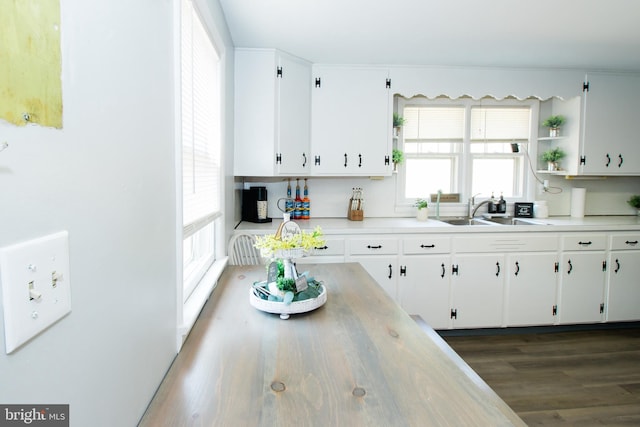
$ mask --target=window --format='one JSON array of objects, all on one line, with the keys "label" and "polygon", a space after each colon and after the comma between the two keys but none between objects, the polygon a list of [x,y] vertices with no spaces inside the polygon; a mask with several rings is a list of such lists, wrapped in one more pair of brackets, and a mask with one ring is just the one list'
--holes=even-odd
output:
[{"label": "window", "polygon": [[182,0],[181,20],[180,93],[181,103],[180,120],[182,155],[182,199],[183,239],[182,257],[183,263],[183,302],[187,300],[216,258],[215,245],[215,238],[221,213],[221,138],[220,59],[209,34],[190,0]]},{"label": "window", "polygon": [[511,201],[524,200],[526,196],[526,160],[524,153],[532,138],[532,112],[537,105],[537,100],[520,101],[511,99],[499,101],[492,99],[475,100],[468,98],[451,99],[443,98],[432,100],[420,97],[410,99],[398,98],[398,112],[406,120],[398,144],[405,153],[405,165],[400,170],[398,182],[398,205],[412,204],[416,198],[426,198],[440,190],[444,193],[460,193],[462,200],[479,193],[485,196],[502,194]]}]

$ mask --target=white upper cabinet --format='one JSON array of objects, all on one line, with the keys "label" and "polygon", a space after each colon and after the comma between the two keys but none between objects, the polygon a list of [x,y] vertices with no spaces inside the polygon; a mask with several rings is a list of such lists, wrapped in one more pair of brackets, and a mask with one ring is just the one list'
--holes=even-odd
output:
[{"label": "white upper cabinet", "polygon": [[293,56],[271,49],[235,49],[235,113],[234,176],[251,176],[308,175],[310,168],[310,118],[311,96],[311,64]]},{"label": "white upper cabinet", "polygon": [[587,75],[583,100],[583,125],[581,139],[581,147],[579,172],[583,174],[626,175],[640,175],[640,138],[638,130],[638,118],[637,105],[640,99],[640,76],[629,74],[591,74]]},{"label": "white upper cabinet", "polygon": [[390,175],[392,171],[391,152],[392,130],[391,93],[388,69],[382,68],[326,66],[313,66],[311,139],[312,143],[312,175],[380,176]]}]

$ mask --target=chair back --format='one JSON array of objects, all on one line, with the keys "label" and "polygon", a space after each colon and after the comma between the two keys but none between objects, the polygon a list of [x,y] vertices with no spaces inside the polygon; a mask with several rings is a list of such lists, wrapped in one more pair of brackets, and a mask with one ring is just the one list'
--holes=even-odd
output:
[{"label": "chair back", "polygon": [[259,265],[263,263],[263,261],[259,250],[254,247],[255,239],[253,235],[247,234],[234,234],[230,240],[228,253],[231,265]]}]

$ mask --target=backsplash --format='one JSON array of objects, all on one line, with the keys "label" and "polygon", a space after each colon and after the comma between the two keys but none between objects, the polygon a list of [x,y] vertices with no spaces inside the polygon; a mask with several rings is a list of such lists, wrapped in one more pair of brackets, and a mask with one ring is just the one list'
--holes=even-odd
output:
[{"label": "backsplash", "polygon": [[[396,175],[379,179],[338,177],[307,178],[311,205],[311,217],[346,217],[349,199],[354,187],[362,188],[365,200],[364,209],[365,217],[410,217],[415,215],[415,208],[407,206],[396,207]],[[632,215],[636,212],[626,204],[626,200],[633,194],[640,194],[640,177],[616,177],[585,179],[567,179],[563,177],[549,176],[549,186],[559,194],[541,193],[541,185],[536,185],[536,196],[531,200],[547,200],[550,216],[565,216],[570,214],[571,188],[580,187],[587,189],[585,215]],[[281,218],[281,212],[277,207],[277,200],[286,197],[287,179],[283,177],[275,178],[246,178],[236,177],[235,187],[236,191],[236,219],[240,219],[240,191],[244,186],[266,186],[268,193],[268,216],[272,218]],[[441,204],[440,216],[457,216],[466,214],[466,204]],[[435,204],[430,204],[430,217],[436,217]],[[292,193],[294,196],[296,181],[294,177],[291,181]],[[301,192],[305,179],[300,179]],[[511,204],[507,212],[513,212]]]}]

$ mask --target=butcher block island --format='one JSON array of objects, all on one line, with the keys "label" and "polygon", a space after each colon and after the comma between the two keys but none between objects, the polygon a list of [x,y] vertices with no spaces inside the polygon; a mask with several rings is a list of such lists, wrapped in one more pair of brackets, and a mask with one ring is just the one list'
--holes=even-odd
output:
[{"label": "butcher block island", "polygon": [[415,321],[398,306],[358,263],[354,263],[298,265],[299,271],[308,271],[327,288],[327,303],[315,310],[282,320],[278,315],[263,312],[249,305],[249,290],[254,283],[265,279],[265,266],[238,266],[228,267],[141,421],[141,426],[480,426],[525,426],[523,422],[455,353],[432,329]]}]

